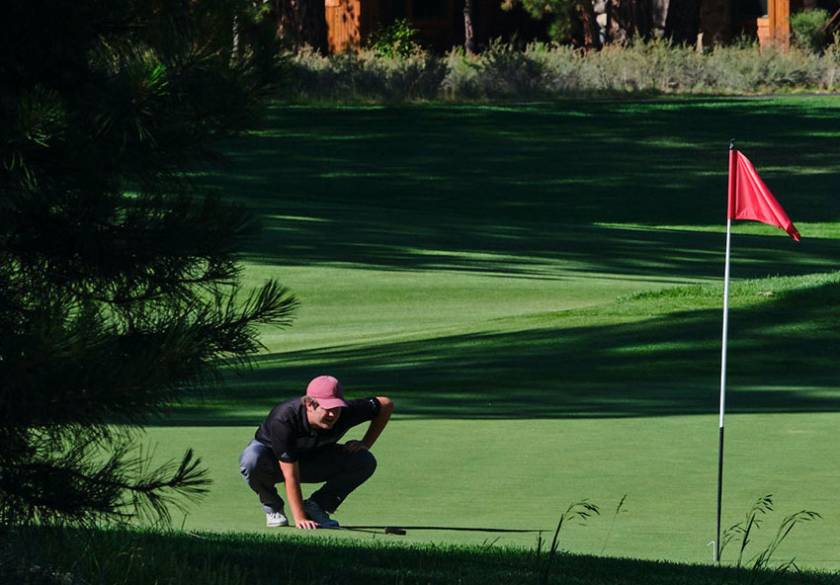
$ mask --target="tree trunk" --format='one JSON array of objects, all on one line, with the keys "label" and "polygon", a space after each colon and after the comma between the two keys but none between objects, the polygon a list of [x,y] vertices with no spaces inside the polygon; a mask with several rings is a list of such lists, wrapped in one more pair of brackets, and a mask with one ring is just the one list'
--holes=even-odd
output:
[{"label": "tree trunk", "polygon": [[576,8],[582,28],[583,42],[583,47],[587,49],[600,49],[602,46],[599,33],[599,27],[596,18],[593,5],[591,0],[578,0]]},{"label": "tree trunk", "polygon": [[464,19],[464,31],[465,37],[464,46],[466,53],[471,55],[476,52],[475,39],[472,18],[473,11],[472,0],[464,0],[464,7],[463,11]]},{"label": "tree trunk", "polygon": [[277,24],[277,36],[292,47],[297,48],[307,45],[321,51],[326,51],[327,42],[326,35],[326,28],[325,5],[323,0],[272,0],[273,10]]},{"label": "tree trunk", "polygon": [[729,40],[733,26],[732,19],[732,7],[729,0],[700,0],[699,13],[699,28],[703,35],[704,42],[708,45],[719,45]]},{"label": "tree trunk", "polygon": [[240,56],[240,33],[239,18],[235,15],[232,22],[232,36],[231,59],[232,63],[236,61]]},{"label": "tree trunk", "polygon": [[653,30],[660,35],[664,34],[669,5],[669,0],[652,0],[652,22]]},{"label": "tree trunk", "polygon": [[653,27],[653,8],[651,0],[633,0],[632,3],[633,8],[632,13],[632,18],[634,34],[643,39],[650,39]]},{"label": "tree trunk", "polygon": [[665,36],[669,38],[674,42],[678,44],[687,44],[691,45],[695,43],[699,28],[699,5],[698,0],[670,0],[665,25]]},{"label": "tree trunk", "polygon": [[598,0],[594,5],[594,10],[597,16],[602,33],[603,42],[608,43],[615,41],[622,43],[634,38],[648,39],[652,37],[656,28],[662,31],[663,25],[654,7],[655,2],[657,6],[663,0]]}]

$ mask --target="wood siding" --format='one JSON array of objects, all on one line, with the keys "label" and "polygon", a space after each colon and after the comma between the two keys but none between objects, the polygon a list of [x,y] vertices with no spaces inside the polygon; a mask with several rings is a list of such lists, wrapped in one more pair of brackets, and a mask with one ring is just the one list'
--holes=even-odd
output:
[{"label": "wood siding", "polygon": [[772,39],[768,17],[761,17],[756,20],[756,34],[760,46],[768,46],[772,41]]},{"label": "wood siding", "polygon": [[746,22],[742,23],[741,32],[749,33],[753,31],[758,40],[761,47],[777,46],[785,49],[789,47],[791,38],[790,17],[792,13],[802,8],[801,3],[797,0],[767,0],[767,14],[754,20],[754,28],[746,26]]},{"label": "wood siding", "polygon": [[[381,26],[391,24],[399,15],[394,14],[393,3],[380,0],[324,0],[328,48],[330,53],[335,53],[358,49],[369,35]],[[445,13],[438,19],[423,19],[414,14],[414,1],[424,0],[405,0],[401,12],[417,29],[421,41],[428,46],[444,50],[459,42],[456,30],[464,25],[457,19],[462,17],[456,9],[455,0],[445,0]]]},{"label": "wood siding", "polygon": [[790,36],[790,24],[791,0],[768,0],[768,11],[770,15],[770,20],[771,34],[775,42],[785,47],[789,46]]},{"label": "wood siding", "polygon": [[330,53],[339,53],[351,49],[356,49],[360,46],[362,30],[362,0],[325,0],[325,11],[328,49]]}]

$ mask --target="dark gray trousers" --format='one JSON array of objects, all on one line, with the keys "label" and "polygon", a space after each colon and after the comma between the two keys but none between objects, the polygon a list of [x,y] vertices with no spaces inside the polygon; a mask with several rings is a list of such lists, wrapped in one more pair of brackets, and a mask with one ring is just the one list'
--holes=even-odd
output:
[{"label": "dark gray trousers", "polygon": [[[309,497],[328,512],[333,512],[350,493],[369,478],[376,469],[376,459],[367,449],[349,453],[341,445],[328,445],[302,455],[299,461],[301,483],[326,483]],[[243,451],[240,458],[240,471],[247,484],[257,494],[266,513],[283,511],[285,504],[275,488],[276,484],[284,482],[284,477],[272,450],[256,440],[252,440]]]}]

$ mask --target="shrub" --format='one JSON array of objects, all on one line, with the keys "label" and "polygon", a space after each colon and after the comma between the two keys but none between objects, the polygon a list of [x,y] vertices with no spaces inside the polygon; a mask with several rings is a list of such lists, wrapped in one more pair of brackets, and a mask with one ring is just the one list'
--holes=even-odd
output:
[{"label": "shrub", "polygon": [[822,59],[823,63],[823,77],[821,81],[822,87],[829,91],[834,91],[836,82],[840,82],[840,35],[835,34],[832,43],[826,49]]},{"label": "shrub", "polygon": [[772,92],[787,89],[821,88],[822,68],[824,63],[817,55],[792,47],[787,51],[775,48],[759,49],[755,46],[747,46],[718,48],[712,51],[706,62],[711,87],[722,93],[739,94],[750,94]]},{"label": "shrub", "polygon": [[459,47],[441,57],[419,50],[403,55],[385,56],[373,49],[325,57],[307,50],[290,57],[285,97],[297,99],[358,100],[376,101],[444,99],[457,100],[538,99],[597,94],[725,94],[736,95],[808,90],[833,90],[840,79],[840,39],[828,46],[823,55],[795,46],[788,51],[772,48],[761,49],[752,41],[746,41],[700,53],[687,46],[674,46],[665,39],[607,46],[601,51],[585,52],[563,45],[533,43],[521,50],[497,40],[479,55],[468,55]]},{"label": "shrub", "polygon": [[367,45],[377,56],[387,58],[395,58],[399,57],[406,58],[423,50],[417,39],[418,32],[406,18],[395,20],[391,25],[380,28],[372,34]]},{"label": "shrub", "polygon": [[334,56],[325,57],[313,51],[304,51],[293,56],[288,62],[286,96],[296,99],[355,100],[373,100],[398,101],[432,99],[438,95],[445,72],[446,63],[434,55],[420,51],[404,57],[381,57],[371,50],[363,50],[357,54],[352,52]]},{"label": "shrub", "polygon": [[798,12],[792,15],[790,19],[790,24],[795,44],[801,48],[815,52],[819,52],[824,48],[827,38],[826,26],[830,16],[827,10],[821,9],[814,9]]},{"label": "shrub", "polygon": [[533,58],[532,50],[520,51],[505,43],[494,41],[485,51],[478,55],[468,55],[462,50],[453,50],[449,57],[447,74],[443,81],[443,88],[450,97],[491,98],[511,98],[534,97],[545,93],[542,81],[543,68],[541,63]]}]

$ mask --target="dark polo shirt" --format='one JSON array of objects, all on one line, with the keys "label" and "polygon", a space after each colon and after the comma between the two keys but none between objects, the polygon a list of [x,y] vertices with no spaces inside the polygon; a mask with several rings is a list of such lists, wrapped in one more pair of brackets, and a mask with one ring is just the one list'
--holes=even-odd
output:
[{"label": "dark polo shirt", "polygon": [[335,444],[352,427],[374,418],[382,407],[375,397],[347,401],[348,407],[342,408],[340,417],[330,430],[310,428],[306,414],[306,408],[301,399],[297,398],[281,403],[274,407],[255,433],[256,440],[272,449],[277,460],[285,462],[296,462],[303,455],[325,445]]}]

